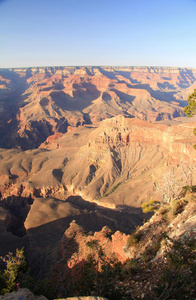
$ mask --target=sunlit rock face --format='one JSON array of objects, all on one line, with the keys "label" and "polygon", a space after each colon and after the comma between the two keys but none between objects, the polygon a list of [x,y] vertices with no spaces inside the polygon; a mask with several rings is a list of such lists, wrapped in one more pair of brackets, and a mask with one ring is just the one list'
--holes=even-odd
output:
[{"label": "sunlit rock face", "polygon": [[[107,226],[103,227],[101,231],[93,233],[95,235],[87,235],[82,227],[78,225],[74,220],[65,232],[62,239],[62,246],[63,256],[67,262],[69,267],[72,267],[76,263],[75,256],[75,252],[79,253],[78,254],[77,263],[81,262],[83,260],[87,260],[89,254],[88,241],[95,240],[99,241],[99,244],[103,249],[107,257],[111,257],[113,254],[122,262],[126,261],[127,257],[123,249],[125,246],[129,237],[129,235],[124,234],[117,230],[113,235],[111,230]],[[72,247],[71,245],[72,242]]]},{"label": "sunlit rock face", "polygon": [[18,149],[0,150],[1,159],[0,164],[0,189],[3,198],[17,194],[19,187],[23,185],[22,196],[27,197],[31,194],[32,196],[46,198],[53,197],[58,199],[65,200],[72,195],[81,197],[87,201],[96,203],[101,206],[112,209],[117,209],[127,206],[140,207],[141,203],[155,196],[154,184],[161,181],[164,175],[169,171],[173,171],[179,180],[182,175],[182,168],[186,171],[187,167],[192,166],[192,177],[194,185],[196,157],[193,146],[195,139],[193,132],[196,123],[177,123],[173,125],[153,123],[134,118],[128,118],[121,115],[101,121],[98,125],[82,126],[72,133],[60,134],[53,135],[40,145],[39,149],[24,151]]},{"label": "sunlit rock face", "polygon": [[[192,146],[196,143],[193,133],[196,121],[189,121],[183,117],[183,108],[186,104],[187,97],[196,86],[196,70],[175,68],[121,67],[56,67],[52,68],[0,69],[0,225],[0,231],[2,243],[0,251],[3,255],[18,248],[26,247],[29,261],[34,273],[41,279],[49,275],[56,261],[66,257],[67,245],[72,229],[76,237],[81,259],[85,259],[82,253],[87,241],[92,237],[100,241],[108,255],[115,254],[123,263],[128,256],[123,249],[127,239],[127,235],[133,231],[137,225],[141,225],[145,216],[141,210],[141,203],[160,196],[156,194],[155,185],[162,181],[164,174],[172,171],[178,181],[191,165],[192,184],[196,184],[196,160],[195,151]],[[105,225],[114,231],[109,237]],[[70,256],[68,262],[71,268],[74,258]],[[86,237],[84,230],[93,232]]]},{"label": "sunlit rock face", "polygon": [[183,116],[183,108],[186,103],[187,96],[196,86],[196,69],[170,68],[132,67],[49,67],[47,68],[1,69],[0,112],[0,142],[2,148],[20,148],[24,150],[40,147],[38,150],[29,150],[24,152],[19,149],[1,150],[0,173],[1,194],[5,197],[13,195],[20,185],[24,185],[23,196],[28,197],[30,193],[36,197],[55,197],[62,200],[72,195],[80,196],[87,201],[95,202],[102,206],[114,209],[119,205],[129,205],[140,206],[141,202],[147,200],[153,193],[154,182],[159,181],[168,168],[176,168],[181,162],[194,165],[193,134],[194,122],[185,124],[178,117]]},{"label": "sunlit rock face", "polygon": [[79,126],[86,124],[94,124],[104,119],[113,117],[119,114],[130,117],[135,117],[152,122],[163,120],[169,120],[183,115],[183,108],[188,95],[196,86],[196,69],[169,68],[135,67],[47,67],[45,68],[0,69],[0,129],[1,146],[6,147],[20,147],[23,149],[35,148],[45,141],[49,136],[58,133],[63,133],[70,132]]}]

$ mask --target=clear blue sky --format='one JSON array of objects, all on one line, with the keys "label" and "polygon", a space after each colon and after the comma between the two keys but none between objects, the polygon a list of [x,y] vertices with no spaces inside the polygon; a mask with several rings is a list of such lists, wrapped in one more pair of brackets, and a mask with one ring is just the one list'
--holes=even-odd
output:
[{"label": "clear blue sky", "polygon": [[25,0],[0,0],[0,67],[56,66],[77,65],[97,65],[164,66],[191,67],[196,68],[196,0],[114,0]]}]

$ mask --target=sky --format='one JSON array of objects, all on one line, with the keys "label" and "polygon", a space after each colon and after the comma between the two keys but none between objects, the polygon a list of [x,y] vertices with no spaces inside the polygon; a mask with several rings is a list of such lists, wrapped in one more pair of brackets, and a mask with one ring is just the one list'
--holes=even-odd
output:
[{"label": "sky", "polygon": [[0,0],[0,68],[19,67],[52,66],[159,66],[196,68],[196,0],[114,0],[7,0]]}]

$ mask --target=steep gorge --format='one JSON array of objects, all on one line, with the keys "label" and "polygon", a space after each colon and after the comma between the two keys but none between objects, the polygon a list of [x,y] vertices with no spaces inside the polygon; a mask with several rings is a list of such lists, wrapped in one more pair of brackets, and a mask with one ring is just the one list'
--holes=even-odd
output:
[{"label": "steep gorge", "polygon": [[151,198],[160,199],[162,195],[156,193],[156,184],[162,181],[164,174],[170,172],[180,181],[184,172],[192,168],[192,184],[196,185],[196,156],[192,145],[196,142],[192,132],[196,124],[195,119],[189,121],[183,118],[183,108],[186,103],[187,96],[196,86],[196,70],[175,68],[119,67],[55,67],[53,68],[36,68],[0,70],[0,148],[0,193],[1,197],[0,208],[0,236],[6,241],[6,245],[1,245],[0,252],[5,255],[7,250],[26,245],[28,258],[35,274],[42,278],[51,273],[54,264],[62,259],[61,240],[73,220],[85,231],[92,231],[95,236],[102,236],[103,232],[96,235],[95,231],[101,231],[104,226],[110,227],[114,232],[120,229],[120,239],[124,233],[129,234],[149,216],[142,213],[141,204]]},{"label": "steep gorge", "polygon": [[169,120],[183,115],[182,107],[184,107],[188,94],[192,91],[196,83],[195,75],[196,73],[195,69],[131,67],[130,68],[122,67],[49,67],[47,68],[0,69],[0,84],[1,146],[8,148],[13,147],[20,147],[24,150],[37,147],[51,135],[59,132],[64,133],[73,130],[84,124],[93,124],[107,118],[110,118],[119,114],[130,117],[135,117],[153,122],[163,120]]}]

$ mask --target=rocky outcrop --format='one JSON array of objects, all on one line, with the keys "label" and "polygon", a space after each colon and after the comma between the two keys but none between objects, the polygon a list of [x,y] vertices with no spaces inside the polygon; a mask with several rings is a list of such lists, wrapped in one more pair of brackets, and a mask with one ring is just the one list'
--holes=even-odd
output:
[{"label": "rocky outcrop", "polygon": [[103,121],[100,125],[100,127],[102,130],[95,139],[89,141],[89,148],[94,146],[100,150],[109,145],[110,149],[117,150],[126,146],[133,145],[136,143],[143,145],[149,144],[150,145],[155,145],[164,149],[168,151],[168,155],[174,160],[180,162],[180,160],[193,162],[195,159],[194,150],[192,146],[195,140],[192,131],[195,126],[196,126],[196,122],[189,124],[181,124],[178,126],[174,126],[159,124],[153,124],[139,119],[135,119],[125,118],[121,115],[114,118],[108,119]]},{"label": "rocky outcrop", "polygon": [[2,296],[0,296],[0,300],[16,300],[20,299],[31,300],[47,300],[47,298],[43,296],[35,296],[32,292],[27,289],[19,289],[18,291],[10,293],[8,293]]},{"label": "rocky outcrop", "polygon": [[89,248],[87,245],[89,241],[96,240],[102,248],[107,258],[112,257],[113,253],[117,257],[119,261],[124,262],[127,258],[122,248],[126,245],[127,240],[129,236],[122,233],[118,231],[113,234],[109,228],[105,226],[100,232],[96,232],[92,235],[87,235],[83,228],[74,221],[71,222],[69,228],[65,232],[63,236],[62,243],[62,247],[63,257],[66,261],[69,268],[72,268],[76,264],[78,264],[84,260],[87,260],[89,253]]},{"label": "rocky outcrop", "polygon": [[[196,211],[195,201],[196,197],[195,192],[191,192],[186,194],[183,198],[172,200],[172,202],[161,206],[159,210],[145,223],[140,227],[138,226],[133,234],[121,236],[116,232],[113,236],[108,228],[103,228],[101,232],[96,232],[94,235],[84,234],[83,229],[74,222],[71,223],[69,228],[64,234],[62,244],[64,263],[68,265],[70,279],[72,274],[71,270],[79,270],[80,262],[84,262],[88,258],[87,241],[96,242],[96,240],[106,254],[106,260],[110,257],[111,253],[114,248],[114,235],[116,234],[117,236],[115,249],[121,249],[121,256],[117,256],[123,264],[123,272],[127,273],[121,283],[123,289],[127,291],[128,299],[130,295],[135,299],[157,299],[157,286],[163,282],[163,274],[168,274],[169,270],[171,274],[166,280],[176,286],[177,283],[176,293],[179,291],[178,283],[179,277],[188,276],[189,272],[194,273],[195,261],[195,255]],[[188,289],[184,290],[189,299],[194,299],[195,293],[195,282],[193,278],[191,285],[188,280]],[[168,287],[166,283],[162,290],[167,291]],[[122,252],[127,259],[128,260],[122,260]],[[192,264],[188,261],[191,256]],[[172,285],[171,295],[174,289]],[[93,252],[95,256],[97,252]],[[185,284],[187,283],[185,278]]]}]

